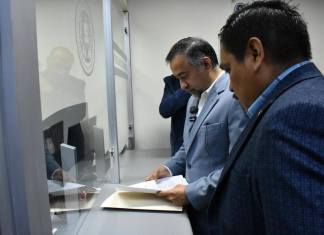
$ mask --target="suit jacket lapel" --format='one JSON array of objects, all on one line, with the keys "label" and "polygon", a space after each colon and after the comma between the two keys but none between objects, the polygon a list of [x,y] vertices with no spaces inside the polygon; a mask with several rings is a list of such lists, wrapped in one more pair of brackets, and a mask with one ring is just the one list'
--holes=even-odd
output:
[{"label": "suit jacket lapel", "polygon": [[228,75],[224,73],[214,85],[211,90],[208,96],[207,100],[202,110],[194,123],[190,132],[187,139],[185,140],[184,140],[186,151],[188,151],[196,135],[204,121],[210,112],[219,100],[219,94],[223,92],[227,87],[228,79],[227,80]]},{"label": "suit jacket lapel", "polygon": [[183,135],[184,134],[183,138],[186,146],[186,141],[188,138],[190,130],[194,124],[195,123],[189,120],[190,113],[190,109],[193,105],[198,104],[198,97],[196,97],[192,95],[188,102],[187,107],[186,115],[187,115],[185,122],[184,129]]},{"label": "suit jacket lapel", "polygon": [[264,114],[266,113],[268,109],[277,98],[288,89],[298,83],[302,81],[316,77],[321,76],[321,72],[317,69],[313,63],[305,65],[294,71],[281,81],[275,89],[269,96],[266,101],[263,107],[262,106],[258,113],[253,116],[250,120],[242,133],[233,147],[228,160],[223,170],[218,183],[218,187],[222,182],[224,178],[228,173],[236,160],[239,156],[243,149],[246,143],[250,138],[254,130]]}]

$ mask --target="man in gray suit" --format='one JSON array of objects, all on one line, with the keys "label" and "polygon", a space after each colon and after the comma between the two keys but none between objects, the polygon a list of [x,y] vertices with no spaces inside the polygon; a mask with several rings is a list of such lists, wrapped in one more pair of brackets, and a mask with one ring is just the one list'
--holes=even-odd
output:
[{"label": "man in gray suit", "polygon": [[146,180],[151,180],[165,177],[173,175],[184,175],[189,183],[187,186],[179,185],[172,189],[167,191],[160,192],[159,195],[168,199],[177,205],[187,206],[189,217],[194,233],[199,235],[208,234],[207,221],[207,209],[213,192],[217,185],[218,180],[231,147],[244,127],[247,117],[238,102],[233,96],[229,89],[229,79],[228,75],[218,67],[218,62],[216,54],[211,45],[202,39],[189,37],[178,41],[171,49],[166,58],[167,63],[169,63],[173,74],[180,82],[181,88],[193,94],[188,103],[184,131],[183,135],[184,143],[171,159],[166,164],[159,167],[148,176]]}]

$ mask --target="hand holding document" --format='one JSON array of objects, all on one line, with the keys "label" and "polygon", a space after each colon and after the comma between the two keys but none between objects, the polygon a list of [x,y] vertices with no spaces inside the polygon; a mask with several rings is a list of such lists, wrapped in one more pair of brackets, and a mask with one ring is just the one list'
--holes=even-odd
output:
[{"label": "hand holding document", "polygon": [[177,176],[166,177],[160,179],[147,181],[131,185],[130,186],[120,185],[116,188],[116,191],[137,192],[148,193],[152,193],[154,194],[160,191],[168,190],[173,188],[177,185],[179,184],[186,185],[188,184],[185,178],[181,175],[177,175]]},{"label": "hand holding document", "polygon": [[101,207],[106,208],[122,209],[137,210],[143,210],[166,211],[176,211],[180,212],[184,209],[180,206],[177,206],[172,203],[164,198],[159,197],[155,194],[158,192],[171,189],[180,184],[184,185],[188,184],[185,178],[181,176],[176,176],[168,177],[156,180],[147,181],[136,184],[130,185],[131,186],[120,185],[116,187],[116,192],[109,197],[102,203]]}]

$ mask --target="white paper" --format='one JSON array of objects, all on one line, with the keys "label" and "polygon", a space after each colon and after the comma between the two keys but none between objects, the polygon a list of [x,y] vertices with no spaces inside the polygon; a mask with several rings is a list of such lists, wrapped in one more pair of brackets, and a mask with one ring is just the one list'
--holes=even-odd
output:
[{"label": "white paper", "polygon": [[88,193],[95,193],[101,190],[100,188],[96,188],[87,186],[82,184],[68,182],[64,183],[59,181],[49,180],[47,180],[48,186],[48,190],[49,194],[56,195],[61,195],[65,194],[74,193],[79,189],[87,192]]},{"label": "white paper", "polygon": [[[63,182],[59,181],[48,180],[48,191],[51,197],[50,200],[50,211],[53,213],[59,213],[71,211],[75,211],[86,210],[91,209],[94,202],[98,193],[99,193],[101,189],[84,185],[82,184],[67,182],[63,184]],[[81,191],[86,193],[84,198],[80,198]]]},{"label": "white paper", "polygon": [[55,197],[55,199],[50,201],[50,212],[53,213],[60,213],[72,211],[90,210],[92,207],[96,199],[97,194],[95,193],[88,193],[85,199],[79,199],[77,195],[65,195],[65,197]]},{"label": "white paper", "polygon": [[156,193],[160,191],[163,191],[171,189],[177,185],[179,184],[186,185],[188,184],[185,178],[181,175],[179,175],[175,176],[167,177],[156,180],[146,181],[128,186],[122,185],[120,185],[116,187],[116,191],[139,192],[146,193]]}]

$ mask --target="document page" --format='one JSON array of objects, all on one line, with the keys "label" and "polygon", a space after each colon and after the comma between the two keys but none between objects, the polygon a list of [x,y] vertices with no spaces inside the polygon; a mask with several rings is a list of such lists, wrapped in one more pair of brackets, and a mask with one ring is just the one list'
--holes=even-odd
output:
[{"label": "document page", "polygon": [[147,193],[152,193],[154,194],[160,191],[168,190],[174,187],[179,184],[186,185],[188,184],[185,178],[181,175],[177,175],[177,176],[166,177],[161,179],[156,180],[146,181],[131,185],[130,186],[120,185],[116,187],[116,191],[136,192]]},{"label": "document page", "polygon": [[188,184],[186,180],[182,175],[168,177],[156,180],[146,181],[131,185],[127,186],[123,185],[116,186],[116,191],[102,203],[101,207],[106,208],[137,210],[167,211],[171,211],[182,212],[184,208],[175,205],[169,201],[164,198],[159,197],[154,193],[161,191],[170,189],[174,187],[179,184],[186,185]]},{"label": "document page", "polygon": [[116,191],[102,203],[101,207],[104,208],[120,209],[135,210],[140,210],[161,211],[165,211],[182,212],[183,208],[179,206],[175,206],[172,202],[168,201],[153,194],[136,192]]},{"label": "document page", "polygon": [[74,211],[86,210],[91,209],[94,202],[96,198],[96,195],[100,192],[100,188],[91,187],[86,185],[76,183],[66,182],[64,183],[59,181],[47,180],[50,203],[50,212],[55,213],[61,213],[65,212]]},{"label": "document page", "polygon": [[63,183],[63,182],[51,180],[47,180],[49,194],[53,195],[53,196],[57,195],[71,194],[75,194],[77,191],[78,190],[86,191],[88,193],[95,193],[101,190],[100,188],[96,188],[88,186],[82,184],[67,182]]}]

